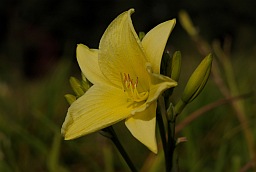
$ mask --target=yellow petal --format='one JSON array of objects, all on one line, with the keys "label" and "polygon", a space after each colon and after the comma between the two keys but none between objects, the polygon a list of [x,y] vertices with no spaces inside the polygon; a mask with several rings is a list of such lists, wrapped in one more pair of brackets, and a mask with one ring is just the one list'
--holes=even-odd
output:
[{"label": "yellow petal", "polygon": [[149,74],[151,79],[151,81],[149,95],[148,100],[147,98],[147,103],[153,102],[154,101],[158,98],[161,93],[170,88],[173,87],[177,86],[177,82],[166,76],[160,74],[152,73],[152,69],[150,65],[148,63],[147,70]]},{"label": "yellow petal", "polygon": [[73,139],[79,137],[83,135],[88,134],[106,127],[118,122],[130,116],[131,111],[134,107],[130,105],[127,101],[124,91],[111,86],[106,87],[105,85],[93,85],[83,96],[79,98],[74,102],[72,104],[69,109],[65,120],[62,127],[62,131],[61,131],[64,136],[66,140]]},{"label": "yellow petal", "polygon": [[135,114],[135,115],[129,118],[125,121],[125,123],[127,127],[133,136],[150,149],[152,152],[157,153],[157,146],[155,134],[156,120],[156,107],[157,103],[156,102],[152,102],[146,110]]},{"label": "yellow petal", "polygon": [[146,55],[152,65],[152,66],[154,73],[160,73],[160,68],[162,56],[169,36],[175,25],[176,21],[177,20],[173,19],[160,24],[155,27],[146,34],[142,41],[142,45],[145,50]]},{"label": "yellow petal", "polygon": [[[141,43],[133,27],[131,19],[131,14],[135,11],[132,9],[119,15],[108,27],[102,37],[100,41],[99,50],[99,65],[102,72],[111,82],[120,87],[122,85],[120,77],[120,73],[124,73],[129,74],[131,78],[135,80],[138,77],[140,83],[138,87],[138,91],[148,90],[148,77],[147,73],[145,69],[145,64],[147,61],[143,51]],[[143,89],[139,88],[143,85]]]},{"label": "yellow petal", "polygon": [[90,49],[86,46],[82,44],[78,44],[77,47],[76,54],[77,52],[77,60],[80,67],[80,68],[85,76],[90,82],[94,84],[101,83],[105,83],[105,82],[109,83],[109,82],[102,73],[99,67],[98,60],[98,50],[94,49]]}]

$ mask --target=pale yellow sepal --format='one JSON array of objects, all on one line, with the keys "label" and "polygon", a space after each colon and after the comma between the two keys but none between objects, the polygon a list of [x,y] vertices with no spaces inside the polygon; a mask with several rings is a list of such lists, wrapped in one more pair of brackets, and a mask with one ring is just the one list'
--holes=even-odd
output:
[{"label": "pale yellow sepal", "polygon": [[142,41],[142,45],[145,50],[145,53],[146,55],[149,59],[152,65],[152,68],[155,73],[159,74],[160,72],[160,66],[163,53],[168,39],[170,34],[173,29],[177,20],[173,19],[160,24],[155,27],[148,32],[145,36]]},{"label": "pale yellow sepal", "polygon": [[177,82],[166,76],[159,74],[153,73],[151,65],[148,63],[146,66],[148,74],[149,74],[151,82],[149,96],[147,102],[149,103],[155,101],[157,101],[157,99],[161,93],[169,88],[175,87],[177,86]]},{"label": "pale yellow sepal", "polygon": [[120,78],[120,73],[125,73],[130,75],[130,78],[136,79],[138,77],[140,83],[138,86],[138,90],[141,91],[149,88],[148,82],[149,84],[147,73],[144,66],[147,61],[146,57],[142,49],[142,46],[138,36],[135,31],[131,19],[131,15],[134,11],[134,9],[131,9],[119,15],[108,27],[104,33],[100,41],[99,48],[99,65],[102,72],[109,80],[111,82],[117,86],[117,87],[122,85]]},{"label": "pale yellow sepal", "polygon": [[82,70],[82,72],[85,76],[91,83],[96,84],[109,83],[109,82],[102,73],[99,67],[98,60],[98,50],[96,49],[90,49],[86,46],[82,44],[79,44],[78,43],[76,52],[77,56],[77,60],[81,70]]},{"label": "pale yellow sepal", "polygon": [[88,134],[106,127],[111,125],[130,116],[130,112],[134,107],[130,106],[126,99],[123,91],[117,88],[110,86],[106,87],[105,85],[94,85],[81,97],[79,98],[69,107],[67,115],[62,127],[62,133],[67,141],[68,140],[72,139]]},{"label": "pale yellow sepal", "polygon": [[144,111],[137,113],[137,114],[126,119],[125,123],[127,127],[134,137],[140,141],[152,151],[152,152],[157,153],[158,149],[157,148],[157,144],[155,135],[156,121],[156,117],[155,115],[156,111],[156,107],[157,103],[155,102],[151,103],[148,108]]}]

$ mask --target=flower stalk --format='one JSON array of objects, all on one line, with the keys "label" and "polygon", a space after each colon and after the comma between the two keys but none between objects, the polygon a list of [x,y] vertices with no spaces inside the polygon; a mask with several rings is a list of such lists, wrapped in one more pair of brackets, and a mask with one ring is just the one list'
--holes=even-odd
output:
[{"label": "flower stalk", "polygon": [[109,133],[111,137],[108,137],[114,144],[118,150],[119,152],[122,156],[132,172],[137,172],[137,170],[130,158],[129,156],[122,145],[119,139],[112,126],[110,126],[102,130],[105,132]]}]

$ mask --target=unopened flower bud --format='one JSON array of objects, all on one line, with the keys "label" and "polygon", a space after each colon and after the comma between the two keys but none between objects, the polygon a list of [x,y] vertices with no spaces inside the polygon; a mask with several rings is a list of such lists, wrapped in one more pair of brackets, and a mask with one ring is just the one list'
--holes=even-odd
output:
[{"label": "unopened flower bud", "polygon": [[160,73],[169,77],[170,77],[171,69],[171,63],[172,63],[171,59],[172,59],[168,51],[166,52],[164,52],[162,57],[161,64]]},{"label": "unopened flower bud", "polygon": [[76,97],[74,95],[70,94],[66,94],[65,97],[66,99],[70,106],[76,99]]},{"label": "unopened flower bud", "polygon": [[167,117],[168,121],[170,121],[174,119],[174,113],[175,115],[174,107],[172,103],[170,103],[169,107],[167,109]]},{"label": "unopened flower bud", "polygon": [[80,81],[74,77],[70,77],[70,84],[77,97],[81,97],[85,92],[83,89],[83,88]]},{"label": "unopened flower bud", "polygon": [[81,84],[83,88],[83,89],[85,92],[90,88],[91,84],[86,78],[83,73],[82,75],[82,79]]},{"label": "unopened flower bud", "polygon": [[212,61],[212,55],[210,54],[203,59],[203,60],[198,66],[189,79],[189,80],[186,86],[181,99],[182,99],[183,102],[188,103],[195,99],[200,93],[206,84],[210,74]]},{"label": "unopened flower bud", "polygon": [[179,79],[181,66],[181,53],[180,51],[176,51],[173,55],[172,59],[171,72],[171,78],[176,81],[180,80]]},{"label": "unopened flower bud", "polygon": [[139,38],[142,42],[142,40],[145,36],[145,32],[139,32]]}]

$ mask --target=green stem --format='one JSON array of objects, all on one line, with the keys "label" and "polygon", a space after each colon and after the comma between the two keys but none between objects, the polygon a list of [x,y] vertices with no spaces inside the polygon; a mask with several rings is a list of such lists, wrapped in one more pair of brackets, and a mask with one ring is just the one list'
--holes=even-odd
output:
[{"label": "green stem", "polygon": [[174,110],[175,114],[174,118],[176,119],[179,114],[180,114],[187,104],[180,99],[176,105],[175,104]]},{"label": "green stem", "polygon": [[[161,139],[163,147],[164,155],[165,159],[165,163],[166,171],[167,172],[171,171],[172,167],[172,156],[170,148],[168,143],[170,138],[168,137],[169,135],[169,125],[167,121],[167,127],[165,130],[165,125],[163,117],[165,116],[165,120],[167,120],[167,112],[165,108],[165,104],[164,99],[161,95],[158,100],[158,107],[159,109],[158,113],[156,117],[158,123]],[[160,114],[159,112],[160,110]]]},{"label": "green stem", "polygon": [[[176,105],[179,105],[174,107],[172,106],[174,105],[170,104],[167,111],[168,118],[167,116],[168,121],[167,126],[167,131],[168,137],[167,135],[168,141],[167,140],[168,155],[169,165],[167,170],[165,171],[170,172],[173,168],[173,162],[174,152],[176,147],[175,130],[176,121],[177,115],[176,111],[180,112],[181,112],[185,105],[184,103],[180,101],[181,102]],[[175,109],[176,107],[176,110]]]},{"label": "green stem", "polygon": [[174,151],[176,147],[175,132],[176,117],[175,115],[173,120],[172,118],[172,120],[168,122],[168,142],[167,146],[169,150],[168,149],[169,155],[169,159],[171,166],[169,170],[168,168],[168,172],[172,170],[173,166],[173,163]]},{"label": "green stem", "polygon": [[163,148],[165,160],[166,166],[166,171],[167,169],[168,153],[166,152],[168,152],[166,136],[165,134],[166,134],[163,121],[162,116],[161,112],[160,114],[159,112],[156,117],[160,133],[161,140]]},{"label": "green stem", "polygon": [[124,159],[132,172],[137,172],[137,170],[134,165],[133,162],[132,162],[124,148],[120,142],[112,126],[110,126],[104,129],[104,131],[106,131],[111,134],[111,135],[110,139],[112,140],[116,147],[117,148]]}]

